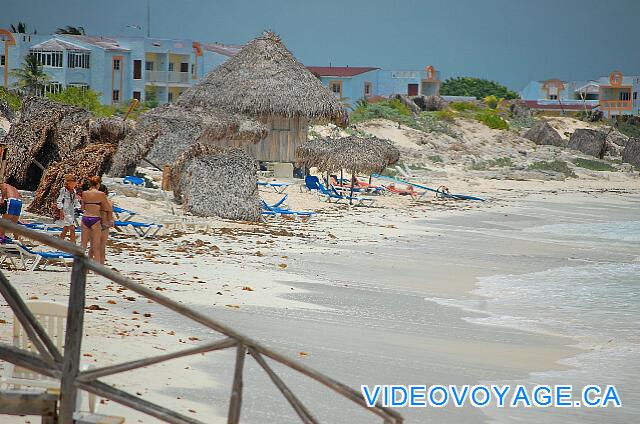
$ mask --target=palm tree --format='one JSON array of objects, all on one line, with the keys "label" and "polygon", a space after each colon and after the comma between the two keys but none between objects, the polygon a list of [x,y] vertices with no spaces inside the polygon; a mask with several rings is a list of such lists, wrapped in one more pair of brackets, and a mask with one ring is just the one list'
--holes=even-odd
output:
[{"label": "palm tree", "polygon": [[80,35],[85,35],[85,29],[81,26],[76,27],[68,25],[63,28],[59,28],[54,32],[57,34],[61,34]]},{"label": "palm tree", "polygon": [[27,95],[35,95],[43,91],[50,78],[43,70],[42,66],[34,55],[26,56],[21,68],[11,71],[11,74],[16,80],[14,84],[17,89]]},{"label": "palm tree", "polygon": [[[26,23],[19,21],[16,27],[12,24],[10,25],[12,33],[16,33],[27,34],[27,28]],[[33,34],[37,34],[37,30],[33,30]]]}]

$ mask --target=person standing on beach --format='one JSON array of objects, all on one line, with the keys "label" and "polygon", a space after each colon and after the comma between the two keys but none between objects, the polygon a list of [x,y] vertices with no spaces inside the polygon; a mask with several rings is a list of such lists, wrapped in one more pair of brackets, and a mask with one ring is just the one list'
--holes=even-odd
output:
[{"label": "person standing on beach", "polygon": [[56,224],[61,225],[63,229],[60,235],[60,239],[65,239],[68,231],[70,241],[75,244],[76,243],[75,224],[75,210],[81,207],[77,198],[75,189],[77,184],[75,176],[69,173],[65,178],[64,186],[61,189],[58,197],[56,203],[59,215]]},{"label": "person standing on beach", "polygon": [[[0,186],[1,201],[0,206],[0,211],[2,215],[2,219],[6,219],[14,223],[18,223],[22,208],[22,202],[20,194],[16,188],[6,183],[2,183]],[[0,243],[6,242],[7,238],[3,229],[0,229]],[[14,238],[18,240],[18,235],[14,233]]]},{"label": "person standing on beach", "polygon": [[[106,247],[108,240],[110,228],[114,227],[113,210],[113,206],[112,201],[108,200],[110,207],[108,210],[101,209],[101,229],[100,250],[102,262],[100,263],[104,264],[106,260]],[[99,190],[105,194],[108,199],[108,188],[104,184],[100,184]],[[90,250],[89,256],[92,257],[94,256],[93,247]]]},{"label": "person standing on beach", "polygon": [[88,191],[83,191],[81,203],[84,214],[81,221],[81,245],[84,251],[91,242],[90,257],[100,263],[104,262],[101,253],[101,239],[102,235],[101,216],[102,210],[108,211],[112,210],[106,195],[99,190],[101,179],[99,176],[92,176],[89,180],[90,187]]}]

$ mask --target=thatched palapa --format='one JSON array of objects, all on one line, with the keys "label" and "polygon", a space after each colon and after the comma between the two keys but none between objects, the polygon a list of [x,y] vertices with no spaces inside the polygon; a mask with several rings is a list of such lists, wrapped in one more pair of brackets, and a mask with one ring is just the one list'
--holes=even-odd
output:
[{"label": "thatched palapa", "polygon": [[368,173],[381,172],[388,166],[398,162],[400,154],[397,148],[389,141],[374,137],[364,138],[350,136],[341,138],[323,138],[312,140],[299,147],[296,151],[296,162],[298,166],[304,166],[308,168],[315,167],[322,171],[338,171],[345,169],[353,173]]},{"label": "thatched palapa", "polygon": [[135,168],[145,157],[157,166],[171,165],[184,153],[191,149],[197,143],[214,145],[221,140],[230,140],[245,143],[257,142],[265,136],[267,129],[260,123],[240,114],[230,113],[219,109],[205,110],[199,107],[187,108],[169,104],[161,106],[141,115],[138,120],[136,131],[131,132],[120,145],[114,159],[114,163],[109,173],[115,176],[123,176],[132,172]]},{"label": "thatched palapa", "polygon": [[[309,121],[344,121],[346,116],[343,107],[333,94],[322,85],[321,81],[300,63],[295,58],[276,34],[267,31],[246,45],[240,52],[208,74],[198,83],[180,95],[177,101],[178,106],[187,108],[200,107],[206,110],[218,108],[233,112],[243,113],[257,118],[268,126],[269,134],[259,144],[243,146],[259,160],[267,161],[294,162],[296,148],[306,142]],[[227,146],[240,147],[238,143],[228,141]]]},{"label": "thatched palapa", "polygon": [[41,166],[46,169],[50,164],[65,158],[76,149],[87,144],[90,138],[89,129],[89,122],[93,115],[87,110],[50,101],[44,98],[30,97],[23,102],[19,120],[13,124],[4,140],[9,146],[9,161],[6,178],[9,183],[21,189],[35,190],[39,183],[43,173]]},{"label": "thatched palapa", "polygon": [[172,168],[170,179],[175,196],[182,201],[186,211],[198,216],[211,216],[216,215],[224,218],[249,221],[258,221],[261,216],[261,208],[257,188],[257,161],[241,149],[227,148],[202,144],[198,143],[180,157]]},{"label": "thatched palapa", "polygon": [[102,175],[110,166],[112,157],[115,152],[117,144],[109,143],[92,143],[85,147],[75,151],[66,159],[55,163],[51,165],[46,169],[36,192],[33,200],[29,206],[28,211],[34,213],[44,215],[51,215],[60,189],[63,185],[65,175],[69,174],[73,174],[80,179],[87,179],[94,175]]}]

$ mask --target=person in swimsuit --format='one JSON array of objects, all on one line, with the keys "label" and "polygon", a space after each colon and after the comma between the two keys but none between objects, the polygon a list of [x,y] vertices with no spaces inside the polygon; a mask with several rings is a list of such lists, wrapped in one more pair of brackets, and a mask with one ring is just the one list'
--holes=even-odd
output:
[{"label": "person in swimsuit", "polygon": [[98,190],[102,179],[98,176],[94,176],[89,179],[90,188],[86,191],[83,191],[81,204],[84,212],[81,222],[81,245],[83,249],[86,249],[90,241],[91,244],[90,257],[99,263],[103,263],[104,259],[102,256],[100,247],[102,234],[101,221],[101,210],[108,211],[110,217],[112,212],[111,206],[105,194]]},{"label": "person in swimsuit", "polygon": [[75,228],[75,210],[81,207],[80,206],[75,191],[77,183],[75,176],[71,174],[65,175],[65,181],[64,185],[61,189],[58,197],[56,203],[57,208],[60,214],[55,224],[63,226],[63,229],[60,235],[60,239],[65,239],[68,232],[70,241],[75,244],[76,240]]},{"label": "person in swimsuit", "polygon": [[[2,219],[10,220],[11,222],[18,223],[19,217],[21,213],[22,205],[21,196],[16,188],[6,183],[2,183],[0,186],[1,201],[0,206],[0,211],[2,214]],[[4,229],[0,229],[0,243],[4,242],[7,240]],[[18,240],[18,235],[14,233],[14,238]]]},{"label": "person in swimsuit", "polygon": [[[102,262],[103,265],[106,260],[106,246],[108,241],[110,228],[114,226],[113,211],[113,206],[112,201],[108,200],[110,206],[109,210],[101,209],[101,234],[100,247]],[[108,198],[108,188],[104,184],[100,184],[99,190],[105,194]],[[93,257],[93,246],[89,253],[90,257]]]}]

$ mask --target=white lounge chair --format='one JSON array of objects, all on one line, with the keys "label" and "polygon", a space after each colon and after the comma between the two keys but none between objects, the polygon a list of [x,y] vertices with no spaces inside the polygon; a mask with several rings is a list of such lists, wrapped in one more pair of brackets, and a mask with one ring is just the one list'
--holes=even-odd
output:
[{"label": "white lounge chair", "polygon": [[47,266],[53,263],[63,263],[66,269],[69,270],[69,265],[73,260],[73,256],[64,252],[55,252],[35,251],[28,247],[19,243],[14,242],[0,245],[0,266],[6,262],[10,262],[16,270],[20,269],[25,270],[34,271],[38,269],[45,270]]},{"label": "white lounge chair", "polygon": [[[59,303],[43,301],[28,301],[26,305],[41,325],[58,350],[62,353],[64,349],[64,343],[67,314],[67,306]],[[17,366],[5,361],[0,382],[0,386],[3,390],[16,388],[42,391],[50,389],[56,390],[60,388],[60,381]],[[27,350],[37,353],[18,320],[14,316],[13,325],[13,345],[18,348]],[[98,403],[96,395],[82,391],[78,391],[77,410],[95,412]],[[83,369],[89,369],[85,365]]]}]

